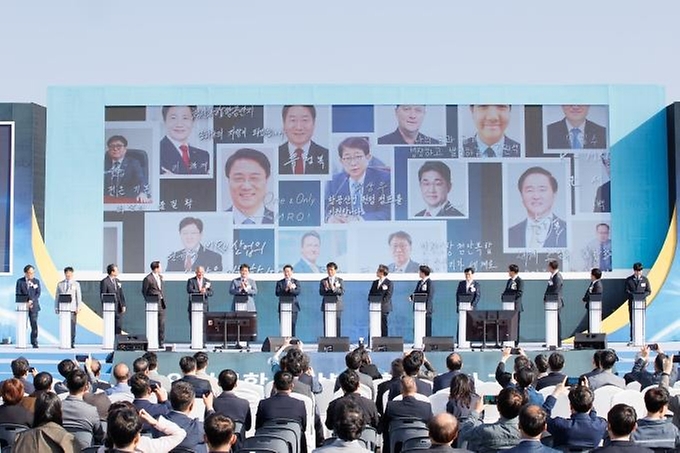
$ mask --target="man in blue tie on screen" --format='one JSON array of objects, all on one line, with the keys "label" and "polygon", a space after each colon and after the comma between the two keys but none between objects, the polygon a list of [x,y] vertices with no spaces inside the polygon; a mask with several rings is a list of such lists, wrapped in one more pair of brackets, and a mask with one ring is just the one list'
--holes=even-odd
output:
[{"label": "man in blue tie on screen", "polygon": [[274,224],[274,213],[266,207],[264,201],[268,191],[268,181],[271,174],[271,164],[266,155],[260,151],[248,148],[241,148],[229,157],[225,165],[225,174],[228,179],[229,192],[233,205],[226,211],[233,212],[233,223],[241,225]]},{"label": "man in blue tie on screen", "polygon": [[587,119],[590,107],[587,105],[563,105],[562,109],[565,115],[563,119],[547,126],[547,144],[549,149],[607,149],[606,128]]}]

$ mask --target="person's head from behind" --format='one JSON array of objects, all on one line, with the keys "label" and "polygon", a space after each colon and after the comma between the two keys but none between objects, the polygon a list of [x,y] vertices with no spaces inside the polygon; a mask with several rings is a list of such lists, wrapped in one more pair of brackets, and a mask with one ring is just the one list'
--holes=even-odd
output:
[{"label": "person's head from behind", "polygon": [[136,446],[139,441],[143,423],[135,407],[131,405],[125,404],[113,403],[109,409],[107,420],[107,439],[112,443],[115,448],[126,449]]},{"label": "person's head from behind", "polygon": [[65,378],[70,374],[70,372],[77,368],[77,365],[73,360],[69,359],[65,359],[61,361],[57,364],[57,369],[60,375]]},{"label": "person's head from behind", "polygon": [[423,359],[422,352],[418,351],[413,351],[405,356],[403,360],[404,371],[406,375],[413,376],[417,375],[423,363]]},{"label": "person's head from behind", "polygon": [[451,381],[449,399],[462,403],[466,407],[470,407],[471,399],[475,392],[475,387],[474,380],[466,374],[462,373],[457,373]]},{"label": "person's head from behind", "polygon": [[455,352],[454,352],[447,356],[446,361],[446,366],[449,371],[457,371],[461,370],[463,365],[461,355]]},{"label": "person's head from behind", "polygon": [[405,396],[409,395],[413,395],[417,393],[417,389],[416,378],[413,376],[405,374],[401,378],[401,384],[400,388],[401,390],[401,394]]},{"label": "person's head from behind", "polygon": [[355,181],[361,180],[367,170],[369,162],[371,158],[369,141],[364,137],[348,137],[341,142],[338,146],[338,152],[343,169],[350,178]]},{"label": "person's head from behind", "polygon": [[143,357],[139,357],[133,361],[133,373],[148,373],[149,365],[147,360]]},{"label": "person's head from behind", "polygon": [[421,279],[425,279],[429,277],[431,273],[431,268],[427,265],[420,265],[419,268],[419,276]]},{"label": "person's head from behind", "polygon": [[524,355],[517,355],[514,360],[514,373],[517,373],[520,369],[527,368],[531,368],[532,364],[530,359]]},{"label": "person's head from behind", "polygon": [[63,426],[62,409],[61,399],[54,393],[45,391],[37,395],[34,408],[34,413],[33,428],[38,427],[50,422]]},{"label": "person's head from behind", "polygon": [[34,376],[33,382],[36,392],[48,391],[52,388],[53,378],[51,374],[47,372],[40,372]]},{"label": "person's head from behind", "polygon": [[497,397],[497,405],[500,415],[506,419],[512,419],[518,416],[521,408],[525,402],[524,395],[517,389],[512,387],[508,387],[501,390]]},{"label": "person's head from behind", "polygon": [[448,165],[441,161],[426,161],[418,171],[419,186],[423,200],[429,208],[437,208],[443,205],[448,199],[448,195],[451,189],[452,185],[451,171]]},{"label": "person's head from behind", "polygon": [[602,271],[598,268],[592,268],[591,271],[591,280],[594,281],[601,279],[602,275]]},{"label": "person's head from behind", "polygon": [[234,422],[228,417],[224,415],[216,413],[212,413],[205,418],[204,425],[204,439],[207,445],[209,451],[218,451],[223,452],[230,451],[232,446],[236,442],[235,427]]},{"label": "person's head from behind", "polygon": [[584,385],[577,385],[570,390],[568,394],[568,399],[572,410],[576,413],[589,413],[592,408],[594,400],[594,395],[591,389]]},{"label": "person's head from behind", "polygon": [[195,374],[197,368],[196,359],[191,356],[184,356],[179,360],[180,369],[184,375]]},{"label": "person's head from behind", "polygon": [[663,366],[664,360],[668,358],[667,354],[662,353],[658,353],[654,361],[654,368],[655,372],[660,373],[663,371]]},{"label": "person's head from behind", "polygon": [[274,376],[274,387],[277,392],[290,392],[293,387],[293,376],[290,372],[284,371],[278,371]]},{"label": "person's head from behind", "polygon": [[442,413],[432,417],[428,423],[429,436],[433,445],[451,445],[453,441],[457,438],[459,425],[456,417],[448,413]]},{"label": "person's head from behind", "polygon": [[271,172],[271,164],[266,155],[260,151],[249,148],[241,148],[229,157],[225,165],[225,174],[228,179],[228,185],[231,199],[235,208],[248,215],[254,214],[264,205],[264,201],[267,194],[267,185]]},{"label": "person's head from behind", "polygon": [[552,372],[558,372],[562,370],[565,363],[564,355],[558,352],[553,352],[549,358],[549,367]]},{"label": "person's head from behind", "polygon": [[107,141],[107,153],[110,159],[114,161],[122,161],[126,155],[128,143],[127,139],[121,135],[115,135],[110,137]]},{"label": "person's head from behind", "polygon": [[390,373],[392,377],[400,377],[404,374],[403,359],[401,358],[395,358],[397,359],[392,360],[390,367]]},{"label": "person's head from behind", "polygon": [[134,397],[138,399],[145,398],[151,393],[150,381],[147,375],[141,372],[134,374],[129,380],[129,385],[132,393]]},{"label": "person's head from behind", "polygon": [[283,128],[289,143],[296,147],[301,148],[310,141],[314,132],[316,115],[316,108],[312,105],[285,105],[282,110]]},{"label": "person's head from behind", "polygon": [[355,371],[359,369],[362,363],[361,358],[361,354],[359,350],[355,349],[347,353],[345,357],[345,363],[347,368]]},{"label": "person's head from behind", "polygon": [[199,249],[202,238],[203,229],[204,227],[203,222],[201,219],[193,217],[184,217],[179,224],[179,233],[181,241],[185,250],[196,251]]},{"label": "person's head from behind", "polygon": [[195,106],[162,106],[162,112],[163,120],[165,125],[166,133],[172,139],[181,144],[186,144],[192,131],[194,122],[194,118],[197,110]]},{"label": "person's head from behind", "polygon": [[363,409],[357,404],[352,401],[348,401],[340,405],[340,414],[336,419],[333,427],[335,433],[339,439],[350,442],[360,438],[365,423],[365,419]]},{"label": "person's head from behind", "polygon": [[235,371],[231,369],[226,369],[221,371],[218,377],[218,382],[221,389],[226,392],[231,391],[237,386],[238,377]]},{"label": "person's head from behind", "polygon": [[663,417],[665,414],[670,398],[668,391],[662,387],[653,387],[646,392],[644,396],[644,400],[647,411],[650,415],[654,414]]},{"label": "person's head from behind", "polygon": [[535,377],[535,373],[532,367],[524,367],[516,371],[514,375],[518,388],[525,389],[533,384]]},{"label": "person's head from behind", "polygon": [[601,369],[601,361],[602,353],[605,351],[600,350],[596,350],[593,354],[592,362],[594,367],[597,369]]},{"label": "person's head from behind", "polygon": [[15,378],[11,378],[2,382],[0,389],[0,396],[2,396],[2,399],[5,406],[12,406],[18,404],[22,400],[24,393],[24,385],[19,379]]},{"label": "person's head from behind", "polygon": [[509,125],[511,113],[511,105],[471,105],[470,108],[473,121],[477,130],[477,136],[486,146],[491,146],[501,141],[504,137],[505,131]]},{"label": "person's head from behind", "polygon": [[152,371],[157,369],[158,365],[158,360],[157,355],[154,351],[150,351],[145,353],[142,357],[146,359],[148,363],[149,367],[149,371]]},{"label": "person's head from behind", "polygon": [[535,166],[528,169],[521,175],[518,181],[518,188],[521,195],[522,201],[527,213],[527,217],[534,219],[539,219],[545,217],[552,212],[553,207],[558,189],[558,183],[556,179],[550,172],[543,168]]},{"label": "person's head from behind", "polygon": [[127,382],[130,374],[128,366],[124,363],[119,363],[114,366],[113,371],[113,376],[117,383],[123,383]]},{"label": "person's head from behind", "polygon": [[630,434],[634,431],[637,425],[637,415],[634,407],[621,403],[613,406],[609,411],[607,416],[608,426],[608,430],[612,439],[619,438],[617,439],[629,438]]},{"label": "person's head from behind", "polygon": [[315,231],[309,231],[302,235],[301,242],[301,256],[310,263],[315,264],[319,256],[320,252],[320,235]]},{"label": "person's head from behind", "polygon": [[192,384],[182,381],[176,381],[172,383],[171,390],[169,397],[170,402],[173,409],[174,410],[179,412],[188,413],[192,410],[196,393]]},{"label": "person's head from behind", "polygon": [[78,369],[74,369],[66,378],[66,385],[71,395],[79,395],[84,393],[88,390],[89,386],[89,382],[87,374],[82,370]]},{"label": "person's head from behind", "polygon": [[16,359],[12,360],[11,364],[10,364],[13,376],[18,379],[24,378],[28,373],[30,367],[27,359],[23,357],[19,357]]},{"label": "person's head from behind", "polygon": [[398,231],[389,235],[388,242],[395,265],[398,268],[406,265],[410,259],[412,246],[412,238],[406,231]]},{"label": "person's head from behind", "polygon": [[209,361],[208,355],[204,352],[200,351],[195,353],[193,357],[195,358],[196,362],[196,367],[197,371],[201,371],[206,369],[208,365]]},{"label": "person's head from behind", "polygon": [[534,359],[534,363],[539,373],[545,373],[547,372],[549,368],[548,357],[544,354],[538,354]]},{"label": "person's head from behind", "polygon": [[611,371],[618,359],[618,357],[614,351],[610,349],[606,349],[608,350],[603,350],[600,356],[600,360],[601,368],[606,371]]},{"label": "person's head from behind", "polygon": [[538,439],[546,429],[547,419],[547,413],[539,406],[531,404],[527,404],[521,408],[519,415],[519,428],[525,438]]},{"label": "person's head from behind", "polygon": [[395,114],[398,124],[398,128],[402,135],[415,139],[418,133],[426,113],[426,105],[397,105],[395,109]]},{"label": "person's head from behind", "polygon": [[98,359],[91,358],[90,361],[90,368],[92,372],[95,377],[100,377],[101,371],[101,364]]},{"label": "person's head from behind", "polygon": [[358,373],[353,370],[349,369],[342,372],[338,377],[339,384],[345,394],[350,394],[355,392],[359,389],[360,381]]}]

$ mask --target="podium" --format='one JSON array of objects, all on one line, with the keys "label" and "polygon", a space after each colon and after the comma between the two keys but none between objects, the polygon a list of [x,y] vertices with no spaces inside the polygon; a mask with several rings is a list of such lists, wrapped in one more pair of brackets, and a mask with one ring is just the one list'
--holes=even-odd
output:
[{"label": "podium", "polygon": [[229,341],[235,341],[234,347],[237,349],[244,349],[240,342],[245,340],[247,349],[249,349],[248,343],[256,340],[257,336],[257,317],[255,312],[209,312],[205,314],[205,335],[206,341],[215,342],[222,342],[222,346],[218,346],[214,349],[227,349]]},{"label": "podium", "polygon": [[549,348],[558,346],[559,318],[558,318],[560,306],[559,296],[556,294],[549,294],[544,297],[544,303],[545,309],[546,347]]},{"label": "podium", "polygon": [[285,337],[292,337],[292,328],[293,306],[295,297],[291,295],[283,295],[279,297],[279,306],[280,328],[280,336]]},{"label": "podium", "polygon": [[588,303],[588,313],[589,327],[588,332],[591,334],[600,333],[601,328],[602,314],[602,294],[590,294],[590,299]]},{"label": "podium", "polygon": [[516,340],[517,327],[518,321],[518,312],[513,310],[512,311],[494,310],[473,310],[467,312],[467,332],[466,340],[469,342],[481,342],[481,349],[487,348],[487,343],[494,342],[493,348],[500,348],[504,342]]},{"label": "podium", "polygon": [[371,340],[371,348],[373,348],[373,338],[382,336],[381,322],[381,318],[382,310],[381,311],[382,295],[368,295],[369,307],[369,337]]},{"label": "podium", "polygon": [[28,306],[28,295],[21,295],[17,294],[15,297],[17,317],[16,342],[16,348],[27,348],[27,328],[29,307]]},{"label": "podium", "polygon": [[114,350],[115,330],[116,302],[116,293],[103,293],[101,296],[103,315],[103,319],[104,329],[102,339],[102,348],[106,350]]},{"label": "podium", "polygon": [[204,293],[191,293],[189,298],[190,302],[191,318],[191,349],[204,349],[204,316],[206,299]]},{"label": "podium", "polygon": [[470,348],[470,343],[467,339],[467,312],[471,311],[473,310],[472,303],[474,296],[473,294],[461,294],[457,296],[458,314],[458,348],[466,349]]},{"label": "podium", "polygon": [[646,303],[646,293],[634,293],[633,296],[634,297],[632,311],[633,309],[632,318],[632,337],[633,345],[639,347],[643,346],[645,343]]},{"label": "podium", "polygon": [[323,297],[324,317],[324,332],[326,337],[338,337],[337,326],[337,308],[338,296],[332,295]]},{"label": "podium", "polygon": [[159,295],[149,295],[145,297],[146,329],[146,333],[148,344],[148,349],[154,350],[159,348],[158,325]]},{"label": "podium", "polygon": [[58,299],[58,308],[60,344],[60,349],[70,349],[72,339],[71,338],[71,310],[72,294],[59,294]]},{"label": "podium", "polygon": [[423,339],[426,335],[426,305],[428,294],[426,293],[413,293],[412,296],[414,315],[414,349],[423,348]]},{"label": "podium", "polygon": [[513,311],[516,309],[515,302],[515,295],[513,294],[508,294],[504,293],[501,295],[502,309],[504,311]]},{"label": "podium", "polygon": [[246,294],[236,294],[238,295],[234,295],[234,310],[237,312],[247,312],[248,295]]}]

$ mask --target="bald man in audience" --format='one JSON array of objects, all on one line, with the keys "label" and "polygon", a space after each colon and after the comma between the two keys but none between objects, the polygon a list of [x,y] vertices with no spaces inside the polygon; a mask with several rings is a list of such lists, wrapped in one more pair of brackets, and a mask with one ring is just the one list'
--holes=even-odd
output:
[{"label": "bald man in audience", "polygon": [[452,444],[454,444],[457,438],[459,424],[455,416],[447,413],[442,413],[433,417],[428,424],[429,435],[431,443],[431,447],[427,450],[444,453],[461,452],[459,453],[470,452],[466,449],[452,448]]}]

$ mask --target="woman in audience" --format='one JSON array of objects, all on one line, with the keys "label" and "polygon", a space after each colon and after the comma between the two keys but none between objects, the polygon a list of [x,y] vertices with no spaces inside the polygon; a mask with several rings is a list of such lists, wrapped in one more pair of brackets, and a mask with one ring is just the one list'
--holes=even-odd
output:
[{"label": "woman in audience", "polygon": [[19,433],[15,441],[12,451],[19,452],[46,453],[75,453],[81,451],[78,447],[73,434],[69,433],[61,426],[63,423],[62,416],[61,401],[57,395],[51,392],[39,393],[36,399],[33,423],[34,428]]},{"label": "woman in audience", "polygon": [[0,394],[4,403],[0,408],[0,424],[7,423],[23,424],[29,427],[33,425],[33,414],[20,404],[24,394],[24,385],[19,379],[11,378],[4,381],[0,389]]},{"label": "woman in audience", "polygon": [[447,412],[454,415],[459,421],[467,418],[472,410],[475,406],[480,397],[476,394],[475,389],[474,381],[468,374],[460,373],[454,376],[451,382],[449,400],[446,407]]}]

